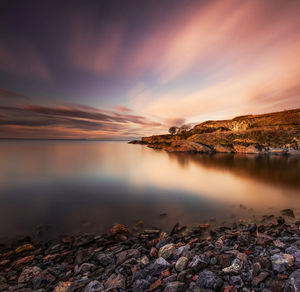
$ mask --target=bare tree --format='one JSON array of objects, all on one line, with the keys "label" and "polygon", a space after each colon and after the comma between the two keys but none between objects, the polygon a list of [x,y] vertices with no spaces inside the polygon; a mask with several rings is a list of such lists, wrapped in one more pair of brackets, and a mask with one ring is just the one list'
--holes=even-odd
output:
[{"label": "bare tree", "polygon": [[171,135],[174,135],[176,133],[177,129],[177,127],[173,126],[168,129],[170,130],[168,130]]}]

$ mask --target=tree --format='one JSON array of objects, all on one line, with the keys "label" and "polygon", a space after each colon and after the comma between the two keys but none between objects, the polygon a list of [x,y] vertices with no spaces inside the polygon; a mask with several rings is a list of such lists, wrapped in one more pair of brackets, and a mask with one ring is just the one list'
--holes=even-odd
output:
[{"label": "tree", "polygon": [[176,133],[177,129],[177,127],[173,126],[168,129],[170,130],[168,130],[171,135],[174,135]]}]

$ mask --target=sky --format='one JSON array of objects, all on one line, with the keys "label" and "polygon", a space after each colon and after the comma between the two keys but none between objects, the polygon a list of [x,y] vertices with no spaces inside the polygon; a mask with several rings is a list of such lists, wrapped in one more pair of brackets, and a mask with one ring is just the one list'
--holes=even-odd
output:
[{"label": "sky", "polygon": [[185,0],[155,1],[151,0],[67,1],[19,1],[1,0],[0,21],[0,138],[131,139],[149,135],[166,133],[170,126],[191,125],[208,120],[229,119],[240,115],[272,112],[300,107],[300,1],[294,0]]}]

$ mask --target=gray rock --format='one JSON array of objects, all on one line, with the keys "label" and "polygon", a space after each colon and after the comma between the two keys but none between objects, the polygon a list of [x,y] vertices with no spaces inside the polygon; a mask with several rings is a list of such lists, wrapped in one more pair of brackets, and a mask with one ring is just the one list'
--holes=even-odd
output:
[{"label": "gray rock", "polygon": [[294,262],[294,258],[292,255],[288,254],[284,254],[280,253],[281,254],[276,254],[271,256],[271,260],[272,264],[274,270],[281,273],[290,267],[293,266]]},{"label": "gray rock", "polygon": [[104,291],[104,287],[103,284],[96,280],[92,281],[91,281],[85,288],[83,292],[102,292]]},{"label": "gray rock", "polygon": [[201,259],[199,255],[195,255],[192,260],[189,264],[188,267],[192,269],[196,272],[197,272],[206,267],[207,267],[208,263]]},{"label": "gray rock", "polygon": [[154,264],[163,266],[167,267],[171,266],[170,265],[164,258],[160,257],[159,258],[155,260]]},{"label": "gray rock", "polygon": [[199,276],[196,282],[196,286],[197,286],[200,288],[213,289],[217,291],[220,290],[223,285],[223,280],[220,278],[214,273],[208,270],[205,270],[201,272],[200,271]]},{"label": "gray rock", "polygon": [[236,288],[240,288],[244,285],[243,281],[240,276],[232,276],[230,279],[231,284],[235,286]]},{"label": "gray rock", "polygon": [[113,264],[114,262],[114,255],[111,253],[100,253],[96,255],[96,257],[100,265],[105,266],[110,265],[108,264]]}]

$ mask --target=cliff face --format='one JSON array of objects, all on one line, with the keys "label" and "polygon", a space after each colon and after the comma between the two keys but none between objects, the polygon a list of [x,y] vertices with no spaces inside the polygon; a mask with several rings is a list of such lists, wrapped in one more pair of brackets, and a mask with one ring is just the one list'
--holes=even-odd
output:
[{"label": "cliff face", "polygon": [[208,121],[199,124],[189,131],[174,135],[157,135],[149,137],[144,137],[136,143],[147,144],[150,148],[164,149],[168,151],[191,152],[226,152],[266,154],[268,153],[300,155],[300,109],[295,109],[281,112],[259,115],[252,115],[237,117],[231,120],[213,121]]}]

